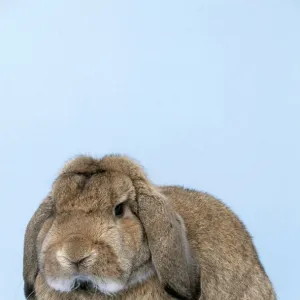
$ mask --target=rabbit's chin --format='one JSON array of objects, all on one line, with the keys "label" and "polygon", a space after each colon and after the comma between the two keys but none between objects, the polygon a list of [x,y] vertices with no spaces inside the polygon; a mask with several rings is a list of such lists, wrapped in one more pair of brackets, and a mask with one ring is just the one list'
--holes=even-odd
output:
[{"label": "rabbit's chin", "polygon": [[49,286],[57,291],[62,292],[69,292],[73,291],[77,289],[82,289],[83,287],[87,290],[93,290],[93,291],[97,290],[105,294],[109,295],[117,293],[125,288],[124,284],[116,280],[112,279],[105,279],[92,276],[85,276],[79,275],[81,276],[75,276],[68,278],[59,278],[47,277],[46,279]]}]

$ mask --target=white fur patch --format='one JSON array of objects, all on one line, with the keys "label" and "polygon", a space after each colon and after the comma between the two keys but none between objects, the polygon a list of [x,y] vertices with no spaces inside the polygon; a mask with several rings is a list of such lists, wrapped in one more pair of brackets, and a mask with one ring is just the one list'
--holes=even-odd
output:
[{"label": "white fur patch", "polygon": [[54,289],[61,292],[70,292],[73,287],[74,281],[73,279],[64,279],[48,277],[46,279],[49,286]]},{"label": "white fur patch", "polygon": [[94,281],[95,284],[97,288],[101,291],[106,294],[113,294],[118,292],[124,289],[124,285],[122,283],[115,281],[111,279],[104,279],[102,280],[97,280],[96,282]]},{"label": "white fur patch", "polygon": [[49,286],[54,289],[61,292],[70,292],[73,288],[76,280],[86,281],[87,282],[91,282],[97,289],[105,294],[114,294],[124,289],[124,284],[121,283],[112,279],[101,279],[96,277],[88,276],[74,276],[68,279],[59,278],[47,277],[46,279]]}]

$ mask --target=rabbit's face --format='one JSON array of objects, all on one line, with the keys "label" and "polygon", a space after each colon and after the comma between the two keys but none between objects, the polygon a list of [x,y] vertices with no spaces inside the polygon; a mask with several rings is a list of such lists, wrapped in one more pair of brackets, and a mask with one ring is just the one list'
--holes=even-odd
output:
[{"label": "rabbit's face", "polygon": [[75,174],[65,174],[59,177],[54,184],[52,193],[55,200],[55,207],[53,215],[43,226],[37,241],[39,256],[39,263],[40,269],[44,275],[49,286],[59,291],[68,292],[82,284],[89,285],[107,294],[114,293],[124,289],[134,279],[130,277],[140,265],[145,265],[150,258],[150,252],[147,247],[141,224],[136,215],[137,204],[135,190],[132,182],[129,177],[117,172],[104,172],[87,175]]}]

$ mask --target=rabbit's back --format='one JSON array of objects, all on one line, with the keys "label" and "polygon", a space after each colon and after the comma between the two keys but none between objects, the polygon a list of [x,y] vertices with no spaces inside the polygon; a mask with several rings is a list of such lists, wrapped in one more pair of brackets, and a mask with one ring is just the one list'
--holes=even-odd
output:
[{"label": "rabbit's back", "polygon": [[202,300],[214,300],[218,299],[227,300],[257,300],[262,299],[271,300],[276,299],[272,285],[259,259],[258,255],[251,238],[244,225],[234,213],[223,203],[209,194],[174,186],[160,187],[161,192],[166,195],[184,220],[189,241],[192,248],[197,254],[198,259],[200,263],[201,273]]}]

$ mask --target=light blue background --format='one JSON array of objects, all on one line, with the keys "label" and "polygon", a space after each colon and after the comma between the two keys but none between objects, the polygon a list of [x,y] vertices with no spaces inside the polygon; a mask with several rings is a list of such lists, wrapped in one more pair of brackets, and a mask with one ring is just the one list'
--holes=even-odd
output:
[{"label": "light blue background", "polygon": [[126,153],[142,162],[154,182],[161,184],[181,184],[209,192],[224,200],[243,220],[253,236],[262,261],[275,287],[280,299],[299,300],[300,206],[299,194],[300,150],[299,130],[300,96],[300,4],[297,0],[177,1],[95,1],[60,0],[44,1],[0,0],[0,167],[1,196],[0,253],[1,260],[0,277],[1,299],[23,299],[22,274],[23,235],[26,225],[39,203],[49,190],[53,179],[66,160],[80,153],[90,153],[100,156],[111,152]]}]

